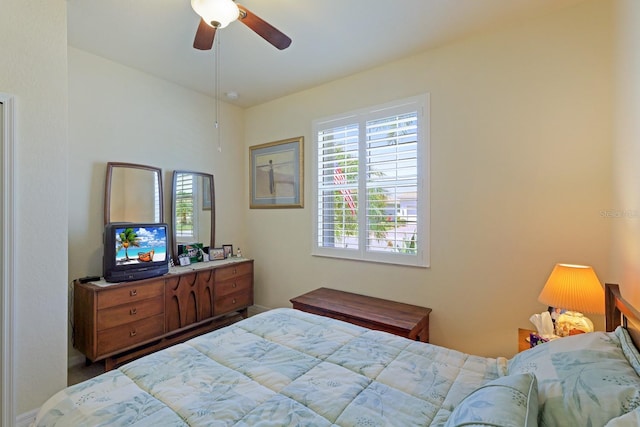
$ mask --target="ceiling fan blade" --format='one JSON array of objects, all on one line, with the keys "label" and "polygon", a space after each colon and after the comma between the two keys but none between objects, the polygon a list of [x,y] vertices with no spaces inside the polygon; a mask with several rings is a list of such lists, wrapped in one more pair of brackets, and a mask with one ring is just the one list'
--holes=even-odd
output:
[{"label": "ceiling fan blade", "polygon": [[268,23],[251,12],[241,5],[237,5],[240,11],[239,20],[275,47],[282,50],[288,47],[291,43],[291,39],[283,33]]},{"label": "ceiling fan blade", "polygon": [[200,50],[208,50],[212,49],[216,30],[217,29],[209,25],[201,18],[194,40],[193,47]]}]

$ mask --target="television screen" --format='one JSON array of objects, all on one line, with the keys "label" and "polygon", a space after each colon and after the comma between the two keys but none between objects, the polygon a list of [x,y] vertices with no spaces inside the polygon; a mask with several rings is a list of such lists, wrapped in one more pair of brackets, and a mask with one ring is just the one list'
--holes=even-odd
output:
[{"label": "television screen", "polygon": [[115,261],[118,266],[122,265],[139,264],[154,262],[167,262],[167,245],[166,227],[163,225],[149,225],[139,226],[123,224],[121,227],[115,228]]},{"label": "television screen", "polygon": [[120,282],[138,280],[164,275],[169,271],[169,243],[167,233],[168,225],[163,223],[110,223],[105,226],[104,241],[103,270],[104,277],[107,282]]}]

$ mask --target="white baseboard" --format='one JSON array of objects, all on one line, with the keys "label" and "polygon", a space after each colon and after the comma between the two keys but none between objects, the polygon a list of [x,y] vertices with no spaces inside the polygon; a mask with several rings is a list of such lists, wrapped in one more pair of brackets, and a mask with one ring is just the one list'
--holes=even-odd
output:
[{"label": "white baseboard", "polygon": [[16,422],[15,427],[28,427],[32,425],[35,421],[37,413],[39,409],[35,409],[31,411],[20,415],[16,418]]}]

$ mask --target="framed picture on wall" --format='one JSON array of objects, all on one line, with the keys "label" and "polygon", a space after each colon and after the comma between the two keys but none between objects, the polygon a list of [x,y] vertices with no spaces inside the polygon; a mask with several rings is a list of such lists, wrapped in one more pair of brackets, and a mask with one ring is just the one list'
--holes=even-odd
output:
[{"label": "framed picture on wall", "polygon": [[303,152],[304,138],[300,136],[295,138],[272,142],[250,147],[250,208],[303,208]]}]

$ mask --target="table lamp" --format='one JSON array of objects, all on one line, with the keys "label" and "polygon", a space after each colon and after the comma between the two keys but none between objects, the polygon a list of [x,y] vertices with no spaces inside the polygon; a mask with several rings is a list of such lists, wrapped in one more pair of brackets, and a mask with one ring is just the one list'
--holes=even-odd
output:
[{"label": "table lamp", "polygon": [[556,264],[544,287],[539,296],[538,301],[548,305],[554,319],[554,314],[561,313],[555,320],[555,333],[559,336],[565,336],[577,333],[593,331],[593,322],[581,313],[604,314],[604,290],[595,272],[591,266],[564,264]]}]

